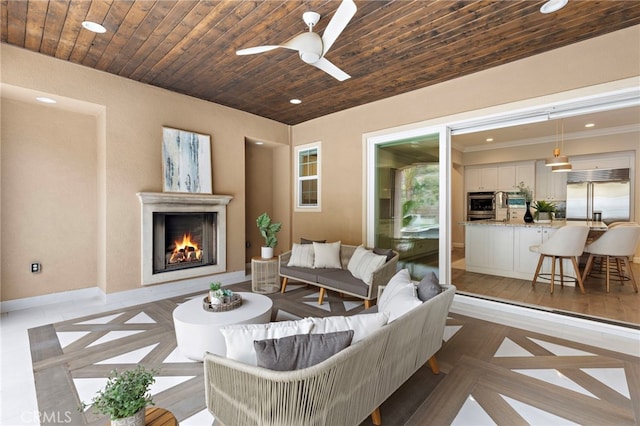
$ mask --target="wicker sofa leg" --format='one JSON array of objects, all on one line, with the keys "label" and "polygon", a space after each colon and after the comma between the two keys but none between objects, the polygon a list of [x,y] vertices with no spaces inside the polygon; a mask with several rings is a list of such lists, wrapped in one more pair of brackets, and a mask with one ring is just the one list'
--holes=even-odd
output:
[{"label": "wicker sofa leg", "polygon": [[319,299],[318,300],[318,305],[322,305],[326,290],[322,287],[320,287]]},{"label": "wicker sofa leg", "polygon": [[288,279],[287,277],[283,277],[281,292],[281,293],[285,293]]},{"label": "wicker sofa leg", "polygon": [[429,358],[428,362],[433,374],[439,374],[440,372],[439,367],[434,354],[431,358]]},{"label": "wicker sofa leg", "polygon": [[365,299],[364,301],[364,305],[365,309],[367,309],[371,308],[372,304],[371,305],[371,300]]},{"label": "wicker sofa leg", "polygon": [[380,407],[377,407],[371,414],[371,420],[374,425],[379,426],[382,424],[380,411]]}]

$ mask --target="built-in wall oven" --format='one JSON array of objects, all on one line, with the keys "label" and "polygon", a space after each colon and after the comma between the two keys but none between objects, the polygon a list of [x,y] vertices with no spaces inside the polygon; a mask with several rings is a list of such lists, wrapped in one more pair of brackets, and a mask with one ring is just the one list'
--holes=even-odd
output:
[{"label": "built-in wall oven", "polygon": [[495,211],[494,192],[469,192],[467,195],[467,220],[470,221],[491,219],[495,219]]}]

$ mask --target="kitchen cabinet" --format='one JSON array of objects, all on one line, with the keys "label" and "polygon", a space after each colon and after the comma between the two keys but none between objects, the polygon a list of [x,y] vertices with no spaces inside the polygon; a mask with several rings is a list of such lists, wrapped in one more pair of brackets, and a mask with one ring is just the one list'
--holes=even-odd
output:
[{"label": "kitchen cabinet", "polygon": [[535,187],[535,162],[527,162],[525,163],[514,163],[490,166],[473,166],[465,168],[465,188],[467,192],[482,191],[495,191],[499,190],[510,191],[516,191],[520,182],[524,182],[526,186]]},{"label": "kitchen cabinet", "polygon": [[514,228],[510,227],[476,226],[469,226],[466,228],[465,259],[467,269],[476,267],[488,269],[493,272],[484,272],[486,273],[501,274],[513,270],[513,265],[514,255],[513,251],[514,237]]},{"label": "kitchen cabinet", "polygon": [[567,173],[557,172],[555,173],[551,171],[551,167],[547,167],[544,160],[536,161],[536,182],[535,186],[536,190],[534,196],[536,200],[558,201],[562,201],[566,200],[566,195]]},{"label": "kitchen cabinet", "polygon": [[[476,222],[468,222],[465,231],[465,266],[467,271],[526,280],[530,282],[534,275],[540,255],[529,250],[530,246],[541,244],[553,235],[561,225],[557,223],[547,224],[525,224],[519,221],[512,221],[504,223]],[[574,274],[571,260],[563,260],[563,266],[565,277]],[[550,274],[551,268],[551,260],[546,258],[541,269],[541,274]],[[574,286],[575,282],[571,279],[566,279],[565,285]],[[560,274],[559,265],[556,263],[556,276]]]},{"label": "kitchen cabinet", "polygon": [[498,167],[498,189],[506,191],[517,191],[520,182],[524,182],[525,186],[535,187],[535,166],[534,162],[528,162],[524,164],[506,165],[502,165]]},{"label": "kitchen cabinet", "polygon": [[467,167],[465,170],[465,188],[467,192],[482,191],[495,191],[498,186],[498,168],[494,166],[492,167]]}]

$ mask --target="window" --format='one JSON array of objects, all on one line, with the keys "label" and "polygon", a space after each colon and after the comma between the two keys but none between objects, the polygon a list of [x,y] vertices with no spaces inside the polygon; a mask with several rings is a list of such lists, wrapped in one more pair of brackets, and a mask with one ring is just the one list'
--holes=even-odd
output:
[{"label": "window", "polygon": [[296,147],[296,210],[303,211],[320,211],[320,142],[308,144]]}]

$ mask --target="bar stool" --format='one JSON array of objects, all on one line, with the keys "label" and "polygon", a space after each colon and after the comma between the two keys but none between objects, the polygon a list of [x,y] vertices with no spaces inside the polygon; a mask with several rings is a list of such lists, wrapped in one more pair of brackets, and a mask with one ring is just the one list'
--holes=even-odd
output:
[{"label": "bar stool", "polygon": [[532,283],[534,288],[543,262],[545,257],[551,257],[552,261],[550,283],[550,292],[552,295],[554,290],[555,268],[556,259],[560,259],[560,274],[561,286],[564,286],[564,279],[562,259],[571,259],[576,275],[576,280],[580,286],[581,293],[585,293],[583,282],[576,259],[583,253],[586,241],[590,228],[582,225],[569,225],[560,228],[546,241],[539,245],[530,246],[529,250],[540,254],[540,256]]},{"label": "bar stool", "polygon": [[634,224],[611,226],[600,238],[585,247],[584,251],[590,254],[582,278],[584,281],[592,269],[595,257],[604,257],[606,272],[606,291],[610,292],[610,261],[615,259],[618,272],[619,279],[622,285],[624,280],[621,262],[624,263],[629,272],[629,278],[632,283],[635,292],[638,293],[638,288],[629,260],[630,257],[634,255],[640,240],[640,225]]}]

